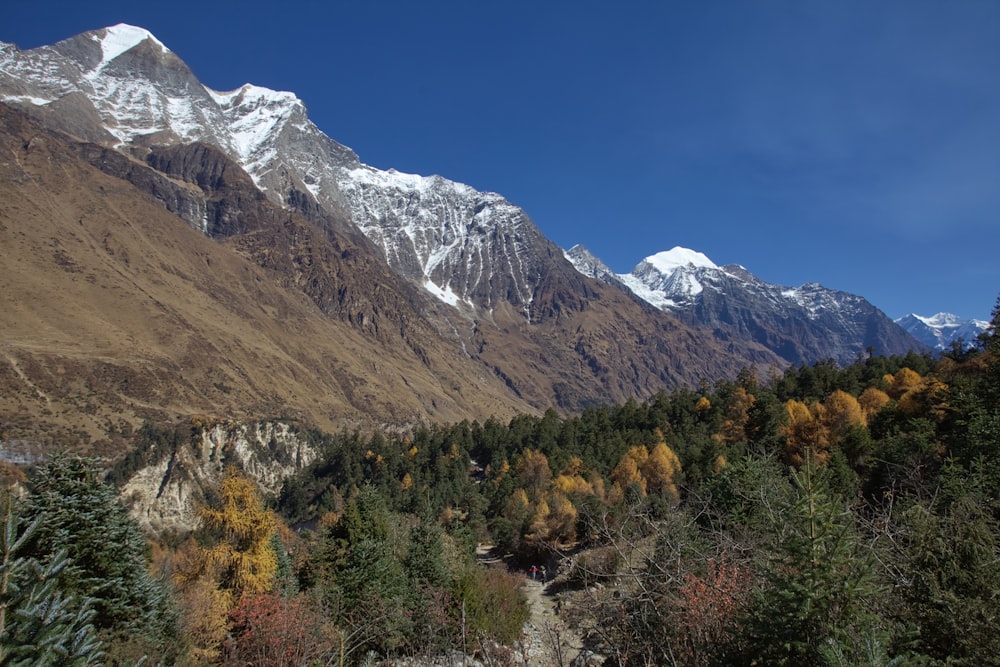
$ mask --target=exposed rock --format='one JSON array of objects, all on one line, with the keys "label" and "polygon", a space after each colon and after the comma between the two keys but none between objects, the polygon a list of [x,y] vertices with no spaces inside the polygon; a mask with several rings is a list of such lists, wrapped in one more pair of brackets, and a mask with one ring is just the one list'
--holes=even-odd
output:
[{"label": "exposed rock", "polygon": [[182,533],[198,527],[197,507],[205,502],[207,490],[218,488],[228,465],[235,465],[257,483],[265,494],[278,494],[284,480],[313,461],[318,453],[285,422],[257,422],[248,424],[218,424],[202,430],[196,445],[183,444],[154,463],[139,470],[121,487],[120,496],[140,525],[154,532],[174,531]]}]

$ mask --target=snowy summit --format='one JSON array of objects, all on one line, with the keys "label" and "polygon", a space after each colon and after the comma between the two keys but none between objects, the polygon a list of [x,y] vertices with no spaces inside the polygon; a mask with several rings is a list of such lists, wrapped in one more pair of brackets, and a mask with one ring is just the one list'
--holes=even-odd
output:
[{"label": "snowy summit", "polygon": [[165,52],[169,51],[166,46],[145,29],[122,23],[107,28],[94,34],[94,39],[100,42],[102,49],[102,60],[96,69],[100,69],[121,55],[147,40],[151,40]]},{"label": "snowy summit", "polygon": [[646,258],[644,261],[652,266],[665,276],[682,267],[699,267],[715,269],[720,268],[704,254],[696,251],[678,246],[674,246],[671,250],[663,251]]}]

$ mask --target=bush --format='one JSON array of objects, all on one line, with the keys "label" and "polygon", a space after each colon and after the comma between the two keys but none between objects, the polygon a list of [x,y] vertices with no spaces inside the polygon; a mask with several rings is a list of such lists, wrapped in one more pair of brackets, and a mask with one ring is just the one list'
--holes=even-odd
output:
[{"label": "bush", "polygon": [[568,576],[570,583],[581,586],[589,586],[612,579],[616,576],[622,564],[622,559],[617,549],[611,545],[592,549],[581,553],[573,560]]}]

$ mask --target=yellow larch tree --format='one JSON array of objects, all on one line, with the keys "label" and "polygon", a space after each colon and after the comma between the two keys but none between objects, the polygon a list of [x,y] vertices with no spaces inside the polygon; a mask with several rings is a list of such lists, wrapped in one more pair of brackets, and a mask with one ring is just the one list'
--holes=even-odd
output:
[{"label": "yellow larch tree", "polygon": [[756,397],[741,387],[737,387],[726,411],[726,416],[715,439],[724,446],[728,446],[738,442],[746,440],[746,426],[749,420],[749,411],[756,401]]},{"label": "yellow larch tree", "polygon": [[266,592],[273,586],[277,570],[277,556],[271,543],[276,531],[276,518],[265,506],[253,481],[231,467],[227,471],[220,488],[220,507],[203,507],[199,512],[205,526],[219,534],[219,542],[203,551],[205,563],[216,570],[220,588],[231,591],[235,597]]},{"label": "yellow larch tree", "polygon": [[897,404],[902,412],[913,415],[928,415],[942,420],[948,411],[948,385],[935,378],[929,376],[921,379],[917,386],[911,388],[898,398]]},{"label": "yellow larch tree", "polygon": [[587,495],[591,495],[595,493],[594,489],[591,483],[583,477],[584,470],[582,460],[577,456],[573,456],[561,473],[557,476],[553,482],[554,488],[566,495],[570,497]]},{"label": "yellow larch tree", "polygon": [[875,387],[869,387],[862,392],[858,398],[858,402],[864,413],[866,422],[870,423],[873,417],[887,405],[892,401],[887,393]]},{"label": "yellow larch tree", "polygon": [[665,442],[661,441],[655,445],[643,462],[641,468],[641,472],[645,480],[646,493],[663,495],[675,501],[679,498],[675,480],[676,476],[681,470],[681,464],[679,458]]},{"label": "yellow larch tree", "polygon": [[791,398],[785,405],[788,421],[782,428],[782,432],[785,437],[785,458],[787,463],[798,468],[802,466],[808,456],[814,465],[824,465],[829,457],[829,434],[823,424],[825,409],[821,404],[815,403],[810,406]]},{"label": "yellow larch tree", "polygon": [[546,456],[539,450],[526,449],[515,462],[514,469],[521,485],[532,499],[538,499],[548,487],[553,476]]},{"label": "yellow larch tree", "polygon": [[550,516],[550,508],[548,504],[545,500],[541,500],[533,506],[533,513],[525,539],[529,544],[536,545],[541,545],[547,541],[549,534],[549,528],[548,524]]},{"label": "yellow larch tree", "polygon": [[565,543],[571,543],[575,541],[577,536],[576,526],[578,513],[572,502],[562,492],[554,491],[549,494],[547,505],[549,512],[546,521],[546,539],[550,542]]},{"label": "yellow larch tree", "polygon": [[888,387],[887,392],[892,399],[898,399],[907,392],[918,387],[920,385],[922,378],[917,372],[909,368],[902,368],[893,375],[886,375],[883,379],[886,383]]},{"label": "yellow larch tree", "polygon": [[837,442],[854,426],[868,426],[864,411],[859,402],[853,395],[838,389],[831,393],[824,402],[825,411],[823,417],[823,424],[827,430],[831,442]]},{"label": "yellow larch tree", "polygon": [[646,495],[646,482],[641,472],[641,467],[650,454],[644,446],[634,446],[628,450],[611,473],[611,477],[616,487],[622,492],[634,483],[641,487],[642,495]]}]

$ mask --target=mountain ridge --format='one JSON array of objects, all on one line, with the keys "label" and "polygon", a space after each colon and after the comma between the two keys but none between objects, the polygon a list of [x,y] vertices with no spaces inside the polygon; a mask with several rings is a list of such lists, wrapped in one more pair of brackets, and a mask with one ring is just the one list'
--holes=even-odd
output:
[{"label": "mountain ridge", "polygon": [[880,355],[902,354],[925,347],[862,297],[824,287],[816,283],[806,283],[798,287],[779,286],[761,280],[741,265],[718,266],[702,253],[681,247],[657,253],[641,260],[629,274],[615,274],[586,248],[575,246],[565,253],[577,269],[585,274],[630,292],[658,309],[673,313],[689,324],[710,326],[721,337],[749,337],[792,364],[810,363],[831,358],[842,364],[849,364],[873,350]]},{"label": "mountain ridge", "polygon": [[981,333],[988,328],[989,322],[972,318],[964,318],[951,313],[940,312],[930,316],[923,316],[911,313],[896,319],[896,323],[909,333],[926,345],[937,350],[950,350],[953,344],[961,343],[967,346],[973,344]]}]

